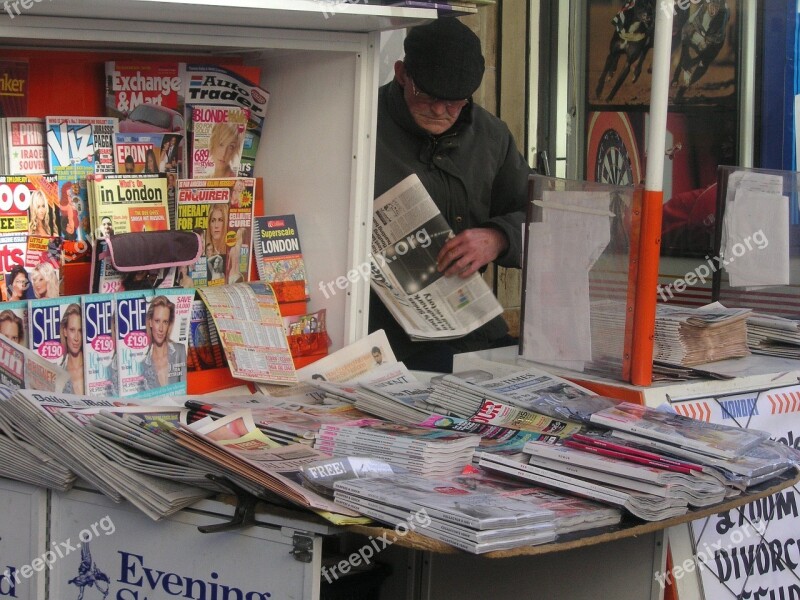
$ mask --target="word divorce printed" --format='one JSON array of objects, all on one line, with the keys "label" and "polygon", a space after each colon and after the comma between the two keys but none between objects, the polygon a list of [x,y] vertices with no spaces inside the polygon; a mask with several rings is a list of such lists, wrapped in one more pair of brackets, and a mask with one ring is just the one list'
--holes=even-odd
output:
[{"label": "word divorce printed", "polygon": [[754,523],[743,523],[741,527],[731,532],[730,541],[724,549],[722,548],[723,542],[720,540],[711,544],[705,543],[703,550],[699,551],[694,555],[684,560],[681,564],[673,566],[672,570],[665,572],[656,571],[654,576],[662,589],[673,581],[682,579],[686,574],[706,568],[706,564],[711,562],[721,554],[726,554],[747,538],[757,535],[763,535],[767,527],[767,521],[758,521]]}]

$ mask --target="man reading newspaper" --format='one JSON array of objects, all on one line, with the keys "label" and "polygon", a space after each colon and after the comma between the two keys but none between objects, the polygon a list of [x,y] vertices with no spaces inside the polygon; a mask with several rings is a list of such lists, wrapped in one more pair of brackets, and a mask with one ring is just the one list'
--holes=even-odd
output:
[{"label": "man reading newspaper", "polygon": [[[474,102],[471,97],[480,84],[485,67],[478,37],[457,19],[447,17],[412,29],[404,42],[405,58],[395,63],[395,80],[379,89],[375,192],[377,198],[413,173],[417,175],[454,235],[430,247],[438,248],[430,275],[452,280],[467,279],[491,262],[508,267],[520,267],[522,226],[527,202],[527,180],[531,170],[518,150],[506,125]],[[397,357],[411,368],[451,372],[453,354],[515,343],[498,311],[484,323],[473,319],[471,330],[449,332],[458,336],[447,341],[414,341],[398,320],[397,310],[390,311],[373,293],[370,304],[370,331],[384,328]],[[393,290],[408,297],[425,274],[399,274]],[[441,230],[420,227],[404,236],[409,249],[413,243],[418,247]],[[462,303],[470,302],[471,286],[456,287],[450,301],[456,312]],[[436,313],[436,307],[414,307],[418,311],[433,310],[430,332],[443,331],[447,327]],[[385,255],[387,262],[405,248],[389,246]]]}]

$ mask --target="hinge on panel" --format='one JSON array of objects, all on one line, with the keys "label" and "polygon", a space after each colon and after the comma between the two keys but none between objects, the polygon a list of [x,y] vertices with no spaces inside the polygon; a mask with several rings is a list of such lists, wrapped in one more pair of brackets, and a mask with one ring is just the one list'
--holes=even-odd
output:
[{"label": "hinge on panel", "polygon": [[313,537],[308,534],[300,532],[295,532],[292,539],[293,549],[291,552],[295,559],[301,562],[309,563],[312,561],[313,553]]}]

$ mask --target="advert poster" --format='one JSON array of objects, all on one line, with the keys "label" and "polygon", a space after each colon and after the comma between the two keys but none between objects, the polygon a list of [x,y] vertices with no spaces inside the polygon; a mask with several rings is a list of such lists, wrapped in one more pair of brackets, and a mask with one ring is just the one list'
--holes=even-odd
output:
[{"label": "advert poster", "polygon": [[[662,254],[686,257],[701,257],[713,250],[715,223],[717,166],[736,164],[738,155],[738,97],[739,9],[737,0],[678,0],[675,4],[670,70],[669,111],[665,148],[664,207],[662,230]],[[653,53],[652,49],[656,12],[661,6],[657,0],[590,0],[588,4],[586,59],[586,180],[626,185],[643,183],[647,167],[646,152]]]}]

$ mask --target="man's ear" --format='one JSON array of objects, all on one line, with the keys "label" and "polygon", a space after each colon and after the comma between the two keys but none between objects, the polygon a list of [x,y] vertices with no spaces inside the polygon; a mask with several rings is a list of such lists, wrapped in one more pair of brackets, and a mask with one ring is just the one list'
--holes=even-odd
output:
[{"label": "man's ear", "polygon": [[407,77],[407,74],[403,60],[397,60],[394,64],[395,79],[401,86],[405,86]]}]

